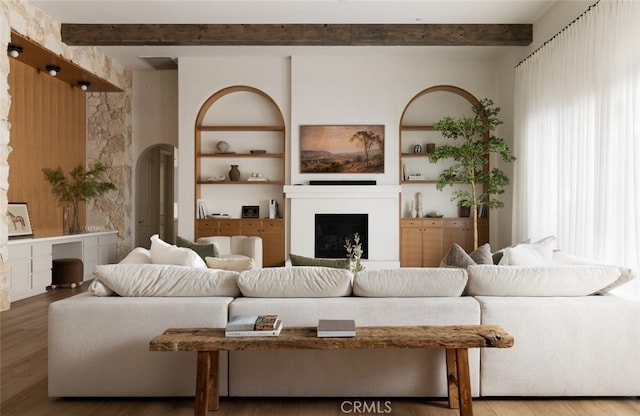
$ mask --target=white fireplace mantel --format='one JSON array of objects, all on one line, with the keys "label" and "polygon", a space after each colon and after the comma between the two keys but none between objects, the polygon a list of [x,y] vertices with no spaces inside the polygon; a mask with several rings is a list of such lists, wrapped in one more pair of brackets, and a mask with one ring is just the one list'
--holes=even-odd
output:
[{"label": "white fireplace mantel", "polygon": [[289,214],[290,220],[290,244],[292,253],[310,257],[314,256],[315,214],[339,213],[367,213],[369,221],[368,237],[368,259],[363,261],[366,268],[394,268],[399,267],[399,202],[401,189],[399,185],[286,185],[284,189],[285,196],[291,202]]}]

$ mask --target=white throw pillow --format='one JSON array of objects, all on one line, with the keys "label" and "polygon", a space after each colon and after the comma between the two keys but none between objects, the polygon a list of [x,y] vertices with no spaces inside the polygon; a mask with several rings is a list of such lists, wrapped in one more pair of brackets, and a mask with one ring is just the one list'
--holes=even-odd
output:
[{"label": "white throw pillow", "polygon": [[194,251],[190,249],[182,247],[178,247],[170,244],[160,239],[157,233],[150,238],[151,242],[150,253],[153,264],[165,264],[185,266],[200,268],[207,268],[205,261]]},{"label": "white throw pillow", "polygon": [[[240,293],[236,282],[239,275],[239,272],[186,267],[174,265],[146,264],[112,264],[96,266],[94,273],[97,281],[120,296],[137,297],[192,297],[223,296],[236,297]],[[99,291],[103,288],[96,287]]]},{"label": "white throw pillow", "polygon": [[151,264],[152,260],[150,250],[146,249],[142,247],[135,247],[132,251],[128,253],[126,257],[122,259],[119,263],[122,264]]},{"label": "white throw pillow", "polygon": [[253,258],[249,258],[244,256],[240,256],[243,258],[227,258],[209,257],[205,257],[207,267],[212,269],[229,270],[240,272],[251,270],[255,270],[256,268],[255,262]]},{"label": "white throw pillow", "polygon": [[541,266],[550,265],[551,263],[555,241],[555,236],[550,236],[533,243],[524,243],[511,247],[509,247],[504,250],[502,258],[499,263],[501,265],[524,266]]},{"label": "white throw pillow", "polygon": [[112,296],[115,292],[105,285],[99,279],[95,279],[89,284],[88,292],[95,296],[104,297]]},{"label": "white throw pillow", "polygon": [[268,298],[279,297],[339,297],[351,295],[353,274],[349,270],[324,267],[293,266],[295,267],[284,267],[266,268],[242,272],[238,280],[238,285],[243,295],[249,297],[264,297]]},{"label": "white throw pillow", "polygon": [[467,283],[467,274],[465,270],[460,268],[434,268],[411,268],[368,270],[359,272],[354,276],[353,291],[354,296],[371,297],[454,297],[461,296]]},{"label": "white throw pillow", "polygon": [[488,265],[472,265],[467,268],[469,278],[467,286],[467,294],[474,296],[585,296],[593,294],[601,290],[617,280],[620,274],[619,270],[615,267],[594,265],[556,266],[510,266]]},{"label": "white throw pillow", "polygon": [[[561,251],[553,252],[552,263],[554,265],[591,265],[600,264],[593,260],[583,257],[578,256]],[[598,294],[603,294],[634,279],[636,276],[634,270],[626,267],[617,266],[620,272],[619,278],[614,282],[606,287],[598,291]]]}]

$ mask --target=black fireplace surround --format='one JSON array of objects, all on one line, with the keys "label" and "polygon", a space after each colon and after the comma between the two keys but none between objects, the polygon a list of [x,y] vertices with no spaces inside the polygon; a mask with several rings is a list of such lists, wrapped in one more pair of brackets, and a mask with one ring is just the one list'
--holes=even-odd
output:
[{"label": "black fireplace surround", "polygon": [[330,258],[334,259],[345,258],[347,254],[345,247],[345,240],[348,239],[353,243],[353,238],[355,233],[359,234],[363,252],[362,259],[368,259],[368,214],[315,214],[315,250],[314,254],[316,258]]}]

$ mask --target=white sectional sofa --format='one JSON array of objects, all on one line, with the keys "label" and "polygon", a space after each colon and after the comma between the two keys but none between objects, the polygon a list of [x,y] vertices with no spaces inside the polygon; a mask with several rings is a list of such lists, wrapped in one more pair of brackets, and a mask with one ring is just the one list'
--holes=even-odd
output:
[{"label": "white sectional sofa", "polygon": [[[628,299],[612,293],[593,294],[622,279],[618,269],[583,266],[556,266],[534,270],[479,265],[465,269],[437,268],[374,270],[353,274],[347,270],[318,267],[265,268],[241,273],[193,269],[200,276],[176,279],[163,271],[141,272],[155,265],[111,265],[96,269],[96,285],[112,286],[124,296],[99,297],[88,293],[50,304],[49,318],[49,395],[57,397],[98,396],[189,396],[194,394],[196,358],[191,353],[147,352],[149,340],[169,327],[224,327],[229,315],[278,313],[286,326],[315,326],[320,318],[354,318],[358,326],[412,325],[499,324],[516,338],[514,348],[470,350],[472,395],[477,396],[640,396],[640,332],[638,324],[640,299]],[[440,350],[420,351],[398,349],[374,351],[271,351],[222,354],[220,378],[221,396],[410,397],[446,397],[444,353]],[[149,287],[138,282],[150,278],[159,289],[146,298],[138,295]],[[192,287],[184,288],[185,282],[198,282],[205,296],[193,297]],[[530,276],[517,290],[519,276]],[[189,297],[180,297],[181,290],[187,290]],[[125,273],[113,273],[126,266]],[[139,281],[128,288],[127,281]],[[563,286],[555,282],[565,279]]]}]

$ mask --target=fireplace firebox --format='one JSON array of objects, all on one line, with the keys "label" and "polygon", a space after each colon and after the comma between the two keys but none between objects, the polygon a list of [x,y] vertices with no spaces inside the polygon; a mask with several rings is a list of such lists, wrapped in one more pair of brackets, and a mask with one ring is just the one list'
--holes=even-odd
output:
[{"label": "fireplace firebox", "polygon": [[345,240],[348,239],[352,241],[355,233],[359,234],[363,252],[362,259],[368,259],[368,214],[315,214],[315,258],[346,258]]}]

